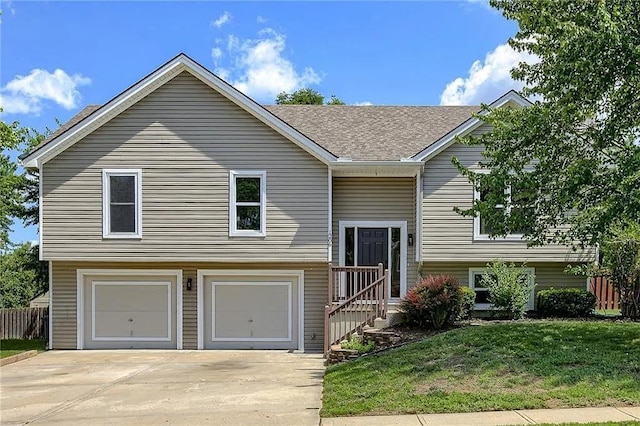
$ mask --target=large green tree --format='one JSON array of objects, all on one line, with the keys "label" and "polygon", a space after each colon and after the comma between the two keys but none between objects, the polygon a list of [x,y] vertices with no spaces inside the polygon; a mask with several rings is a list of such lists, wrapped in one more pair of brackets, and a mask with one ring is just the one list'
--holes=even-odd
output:
[{"label": "large green tree", "polygon": [[21,126],[18,122],[8,123],[1,119],[0,124],[0,145],[2,149],[0,156],[0,250],[6,250],[10,244],[9,235],[15,219],[21,219],[28,225],[38,223],[38,185],[39,177],[37,171],[29,170],[22,170],[18,165],[17,155],[21,152],[29,151],[43,140],[50,131],[48,130],[42,134],[33,129]]},{"label": "large green tree", "polygon": [[[276,103],[281,105],[286,104],[309,105],[321,105],[325,104],[325,99],[323,95],[312,89],[308,88],[304,88],[290,93],[282,92],[276,96]],[[334,95],[331,95],[330,99],[326,103],[326,105],[344,105],[346,104]]]},{"label": "large green tree", "polygon": [[493,128],[481,137],[465,137],[462,142],[484,146],[484,160],[481,164],[489,173],[474,173],[454,158],[455,163],[484,195],[469,209],[458,211],[464,215],[480,215],[494,237],[522,231],[531,245],[558,243],[592,245],[603,240],[617,223],[640,223],[640,0],[491,0],[491,5],[501,11],[505,17],[518,23],[520,31],[508,42],[515,50],[535,54],[540,60],[535,63],[522,63],[512,70],[513,77],[524,82],[523,95],[535,101],[527,108],[484,108],[487,112],[479,118]]},{"label": "large green tree", "polygon": [[29,243],[24,243],[14,247],[10,250],[0,254],[0,308],[8,308],[25,307],[29,306],[29,301],[46,290],[48,285],[48,272],[46,262],[39,261],[38,246],[33,246]]}]

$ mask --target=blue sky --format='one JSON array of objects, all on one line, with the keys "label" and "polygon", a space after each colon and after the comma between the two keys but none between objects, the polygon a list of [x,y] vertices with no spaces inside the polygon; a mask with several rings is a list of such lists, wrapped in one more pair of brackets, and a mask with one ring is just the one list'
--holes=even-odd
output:
[{"label": "blue sky", "polygon": [[[328,97],[334,94],[348,104],[401,105],[474,104],[492,101],[511,88],[520,88],[509,76],[509,69],[519,61],[531,59],[509,48],[505,43],[517,30],[516,24],[508,21],[481,0],[386,2],[44,2],[1,1],[0,6],[3,12],[0,27],[0,104],[5,110],[2,119],[38,129],[56,128],[56,118],[64,122],[86,105],[104,103],[180,52],[184,52],[261,103],[273,103],[277,93],[309,86]],[[16,223],[12,238],[13,242],[37,240],[36,230]]]}]

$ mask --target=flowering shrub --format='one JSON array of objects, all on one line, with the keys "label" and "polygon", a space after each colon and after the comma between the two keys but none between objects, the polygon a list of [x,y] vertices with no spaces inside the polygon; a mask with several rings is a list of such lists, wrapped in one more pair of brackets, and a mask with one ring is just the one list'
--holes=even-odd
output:
[{"label": "flowering shrub", "polygon": [[458,279],[449,275],[429,275],[418,282],[414,287],[410,289],[402,300],[400,306],[400,310],[404,313],[406,322],[421,327],[432,327],[435,329],[439,329],[451,321],[456,320],[461,311],[461,307],[463,296],[463,291]]}]

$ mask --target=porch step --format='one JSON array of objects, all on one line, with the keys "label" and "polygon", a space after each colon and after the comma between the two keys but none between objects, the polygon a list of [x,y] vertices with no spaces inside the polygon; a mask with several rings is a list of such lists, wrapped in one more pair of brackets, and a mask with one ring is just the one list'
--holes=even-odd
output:
[{"label": "porch step", "polygon": [[390,327],[399,323],[402,322],[402,317],[400,312],[396,311],[388,311],[386,319],[379,318],[375,318],[373,327],[377,329],[381,329]]}]

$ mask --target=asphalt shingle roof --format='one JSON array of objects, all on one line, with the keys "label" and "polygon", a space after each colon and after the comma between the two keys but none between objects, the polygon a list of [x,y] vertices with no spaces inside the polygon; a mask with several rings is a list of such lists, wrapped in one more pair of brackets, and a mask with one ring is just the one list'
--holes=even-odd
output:
[{"label": "asphalt shingle roof", "polygon": [[470,118],[472,114],[480,111],[480,106],[370,106],[272,105],[265,108],[338,157],[345,157],[354,160],[397,160],[415,155]]},{"label": "asphalt shingle roof", "polygon": [[[368,106],[304,105],[268,105],[266,109],[338,157],[364,161],[397,160],[413,156],[432,144],[480,110],[480,106]],[[82,121],[98,109],[101,105],[88,105],[64,124],[38,146],[36,150]]]}]

